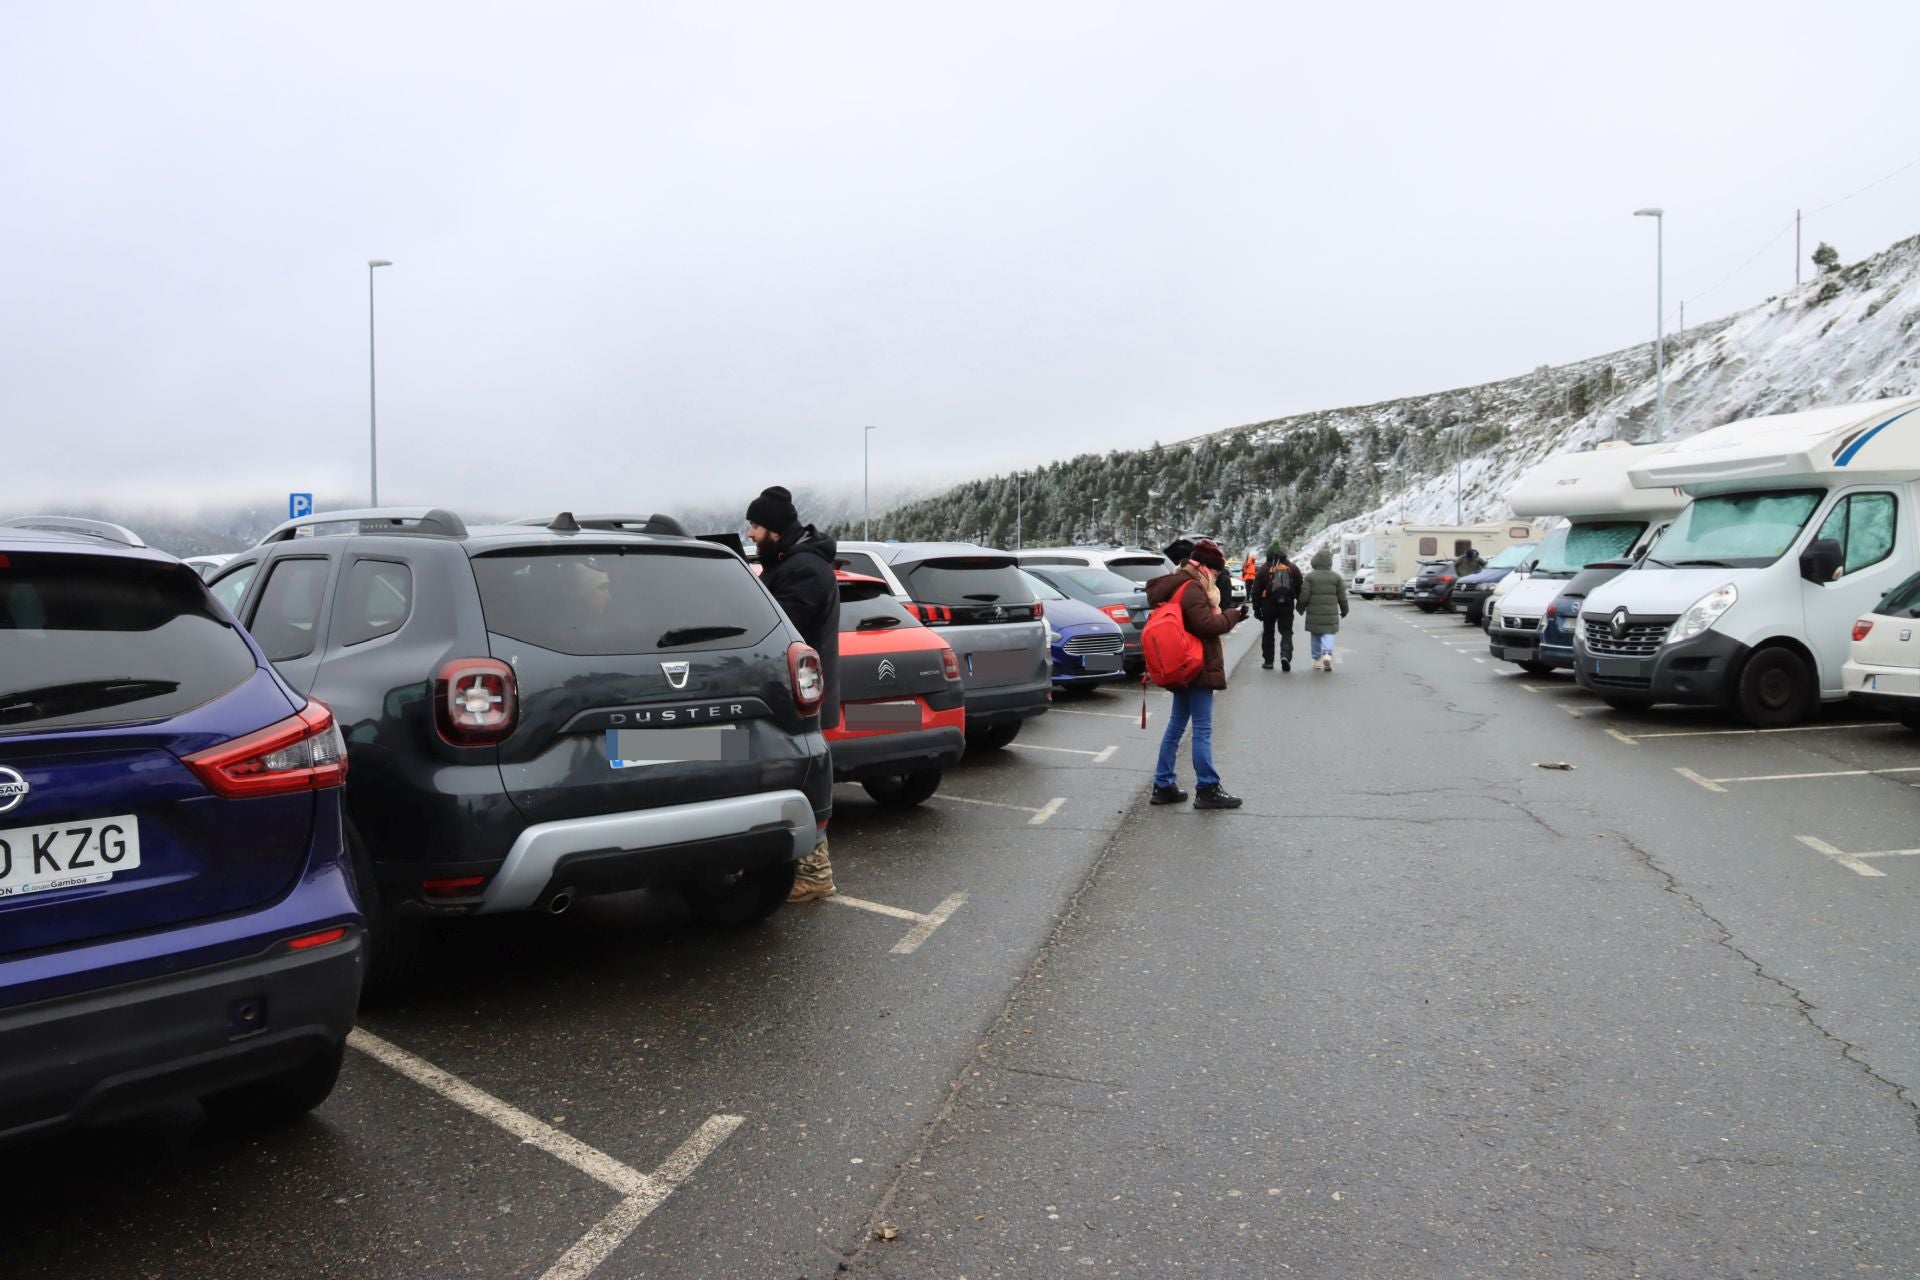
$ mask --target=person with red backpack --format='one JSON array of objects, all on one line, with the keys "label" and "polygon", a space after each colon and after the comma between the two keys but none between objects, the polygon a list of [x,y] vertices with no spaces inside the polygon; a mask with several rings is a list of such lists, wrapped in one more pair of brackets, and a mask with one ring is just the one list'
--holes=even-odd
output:
[{"label": "person with red backpack", "polygon": [[1177,752],[1190,722],[1192,729],[1191,756],[1198,786],[1193,801],[1195,809],[1235,809],[1243,802],[1225,790],[1212,760],[1212,714],[1214,693],[1226,689],[1227,680],[1221,638],[1245,619],[1245,608],[1221,609],[1218,577],[1227,567],[1219,545],[1203,538],[1192,545],[1191,558],[1174,571],[1147,583],[1147,600],[1153,611],[1142,637],[1150,679],[1172,692],[1172,705],[1160,748],[1151,797],[1152,805],[1178,804],[1190,798],[1177,784]]}]

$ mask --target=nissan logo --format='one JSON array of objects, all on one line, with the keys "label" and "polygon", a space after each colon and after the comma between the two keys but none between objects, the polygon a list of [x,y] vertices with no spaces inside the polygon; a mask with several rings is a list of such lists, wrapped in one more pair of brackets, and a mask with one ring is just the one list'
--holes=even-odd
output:
[{"label": "nissan logo", "polygon": [[8,767],[0,766],[0,812],[6,812],[19,805],[31,788],[20,773]]},{"label": "nissan logo", "polygon": [[1624,638],[1628,629],[1628,611],[1622,606],[1616,610],[1611,617],[1610,622],[1611,630],[1616,638]]}]

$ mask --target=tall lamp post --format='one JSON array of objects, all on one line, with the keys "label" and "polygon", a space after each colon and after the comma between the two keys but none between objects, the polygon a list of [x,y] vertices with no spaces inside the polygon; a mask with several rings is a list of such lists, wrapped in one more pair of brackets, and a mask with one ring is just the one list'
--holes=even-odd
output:
[{"label": "tall lamp post", "polygon": [[375,359],[375,334],[374,269],[394,265],[391,261],[377,258],[368,260],[369,284],[369,416],[370,438],[370,506],[378,507],[377,448],[377,405]]},{"label": "tall lamp post", "polygon": [[1648,207],[1634,211],[1634,216],[1653,217],[1656,222],[1656,372],[1657,418],[1659,439],[1666,440],[1668,432],[1667,414],[1664,388],[1664,303],[1663,298],[1664,276],[1664,213],[1661,207]]},{"label": "tall lamp post", "polygon": [[870,441],[871,433],[876,430],[876,426],[868,425],[863,428],[863,540],[871,541],[870,512]]}]

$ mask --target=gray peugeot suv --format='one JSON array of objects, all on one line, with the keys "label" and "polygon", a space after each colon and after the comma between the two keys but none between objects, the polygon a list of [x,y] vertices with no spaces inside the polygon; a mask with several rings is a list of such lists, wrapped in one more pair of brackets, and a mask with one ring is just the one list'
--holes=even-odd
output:
[{"label": "gray peugeot suv", "polygon": [[1043,608],[1021,577],[1013,555],[971,544],[840,542],[837,554],[840,565],[850,572],[881,578],[924,624],[937,630],[956,652],[962,665],[967,741],[971,749],[996,750],[1011,744],[1025,721],[1050,709],[1052,668]]},{"label": "gray peugeot suv", "polygon": [[677,888],[697,918],[720,924],[748,924],[778,909],[831,807],[832,768],[817,714],[824,686],[818,657],[740,559],[657,516],[642,528],[562,514],[544,525],[470,526],[446,510],[412,508],[322,513],[283,524],[223,567],[209,586],[297,691],[329,705],[347,738],[351,768],[344,796],[350,845],[371,936],[370,986],[392,983],[412,963],[426,919],[523,910],[564,911],[580,896],[650,887]]}]

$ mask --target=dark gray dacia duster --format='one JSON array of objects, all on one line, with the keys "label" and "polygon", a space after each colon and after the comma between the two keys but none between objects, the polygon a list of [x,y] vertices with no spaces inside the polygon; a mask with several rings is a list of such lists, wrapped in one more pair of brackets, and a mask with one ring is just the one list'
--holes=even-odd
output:
[{"label": "dark gray dacia duster", "polygon": [[426,919],[498,912],[566,909],[578,896],[664,886],[679,890],[696,916],[711,923],[748,924],[778,909],[831,807],[832,768],[817,714],[823,688],[819,660],[741,559],[660,517],[648,522],[559,515],[550,524],[471,527],[442,509],[330,512],[289,522],[225,566],[210,586],[297,690],[330,706],[349,743],[346,819],[373,950],[369,983],[392,982],[413,960]]}]

